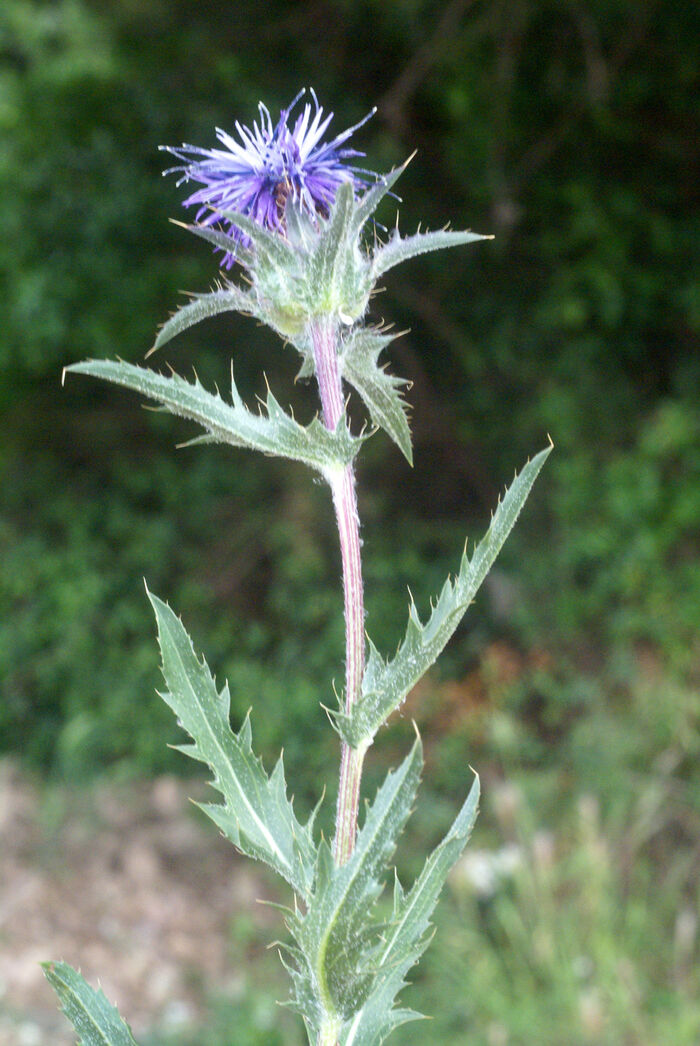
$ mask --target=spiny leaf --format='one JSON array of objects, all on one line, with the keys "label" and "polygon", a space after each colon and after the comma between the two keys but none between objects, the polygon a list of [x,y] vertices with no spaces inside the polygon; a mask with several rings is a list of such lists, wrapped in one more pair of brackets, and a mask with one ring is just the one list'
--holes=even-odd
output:
[{"label": "spiny leaf", "polygon": [[203,809],[242,852],[266,863],[286,879],[304,901],[308,901],[313,883],[316,852],[312,834],[313,816],[305,826],[300,824],[287,797],[281,757],[269,778],[260,761],[252,752],[250,719],[246,717],[239,733],[232,732],[229,721],[230,698],[227,684],[219,693],[205,661],[197,658],[190,639],[181,622],[165,603],[148,593],[156,615],[163,664],[162,668],[168,691],[161,695],[177,716],[179,725],[193,738],[194,744],[180,746],[184,753],[208,765],[214,776],[214,784],[224,797],[224,805],[203,805]]},{"label": "spiny leaf", "polygon": [[171,223],[190,232],[228,254],[233,254],[239,262],[249,268],[252,262],[252,254],[249,250],[232,239],[231,235],[216,227],[196,224],[189,224],[171,218]]},{"label": "spiny leaf", "polygon": [[405,162],[385,175],[379,176],[377,182],[364,193],[357,203],[352,217],[352,232],[357,235],[363,226],[377,208],[382,199],[387,195],[398,179],[406,169],[412,158],[410,156]]},{"label": "spiny leaf", "polygon": [[333,712],[333,720],[342,737],[353,747],[370,743],[382,723],[403,701],[408,693],[437,658],[456,629],[491,567],[513,526],[540,470],[551,450],[551,446],[541,452],[517,475],[494,514],[489,529],[469,560],[466,549],[455,581],[447,580],[427,622],[422,624],[414,603],[410,604],[408,627],[403,641],[395,657],[386,663],[372,643],[363,681],[362,695],[348,716],[342,709]]},{"label": "spiny leaf", "polygon": [[314,895],[304,916],[294,914],[287,922],[297,944],[293,972],[296,994],[295,1006],[301,1011],[310,994],[319,1000],[315,1019],[318,1024],[325,1017],[350,1017],[357,1011],[370,991],[375,974],[382,927],[372,921],[372,908],[383,886],[381,877],[412,808],[422,768],[422,748],[418,738],[412,750],[398,769],[388,774],[367,814],[352,856],[343,866],[337,868],[325,841],[319,848]]},{"label": "spiny leaf", "polygon": [[[265,228],[248,215],[232,210],[223,210],[217,207],[212,207],[212,212],[230,222],[243,232],[252,242],[256,251],[275,267],[288,267],[293,260],[295,252],[282,236]],[[190,226],[191,232],[204,227],[201,226]],[[229,235],[229,251],[232,251],[232,241]],[[233,243],[233,253],[237,253],[237,245]]]},{"label": "spiny leaf", "polygon": [[349,263],[348,251],[343,249],[347,244],[354,203],[354,195],[352,183],[348,180],[340,185],[328,220],[322,223],[316,246],[308,262],[311,285],[315,288],[316,300],[322,305],[336,302],[339,297],[337,285],[339,277],[345,274],[343,270],[353,267]]},{"label": "spiny leaf", "polygon": [[397,445],[408,461],[412,465],[411,434],[407,416],[408,407],[400,392],[406,381],[392,375],[378,363],[378,357],[385,347],[393,340],[391,336],[381,334],[376,331],[360,328],[352,335],[344,349],[341,363],[343,376],[357,391],[367,406],[373,423],[384,430]]},{"label": "spiny leaf", "polygon": [[89,360],[66,367],[67,372],[87,374],[107,380],[134,390],[158,402],[169,412],[196,422],[204,427],[209,436],[221,442],[303,462],[325,475],[349,463],[357,453],[365,437],[353,437],[342,417],[335,432],[329,432],[317,417],[307,426],[302,426],[283,410],[270,391],[266,400],[267,415],[253,413],[245,406],[232,379],[232,404],[226,403],[220,395],[207,392],[197,380],[191,383],[175,374],[167,375],[120,361]]},{"label": "spiny leaf", "polygon": [[319,236],[317,227],[309,213],[305,211],[298,201],[297,202],[290,193],[285,204],[285,218],[287,237],[290,244],[303,252],[308,252]]},{"label": "spiny leaf", "polygon": [[344,1028],[340,1040],[341,1046],[379,1046],[397,1025],[423,1016],[415,1011],[392,1008],[396,996],[406,984],[405,977],[408,971],[418,960],[430,941],[430,919],[447,876],[464,849],[477,816],[480,788],[477,776],[468,797],[447,834],[426,861],[422,871],[407,895],[396,878],[395,883],[393,916],[384,935],[377,974],[372,991],[362,1008]]},{"label": "spiny leaf", "polygon": [[128,1025],[123,1021],[115,1007],[108,1001],[102,991],[93,989],[75,969],[63,962],[50,962],[42,965],[46,977],[58,996],[62,1011],[70,1021],[78,1035],[81,1046],[136,1046]]},{"label": "spiny leaf", "polygon": [[196,295],[194,300],[182,307],[161,327],[151,352],[160,348],[183,331],[207,318],[229,311],[236,311],[256,315],[256,306],[249,293],[233,284],[227,283],[226,286],[208,294]]},{"label": "spiny leaf", "polygon": [[[391,1000],[397,993],[396,991],[391,996],[387,990],[386,997],[378,991],[370,997],[360,1013],[342,1029],[338,1046],[345,1046],[348,1042],[355,1046],[381,1046],[395,1029],[401,1025],[412,1021],[425,1019],[425,1015],[415,1010],[404,1008],[391,1008]],[[405,986],[404,982],[397,990]]]},{"label": "spiny leaf", "polygon": [[421,873],[409,893],[405,895],[396,879],[393,917],[383,945],[382,962],[391,965],[406,947],[417,941],[426,931],[440,892],[450,870],[463,851],[474,827],[478,811],[480,795],[480,780],[477,774],[468,796],[448,832],[438,846],[427,859]]},{"label": "spiny leaf", "polygon": [[494,238],[465,231],[436,230],[432,232],[420,233],[404,238],[396,231],[388,242],[374,251],[372,267],[374,277],[378,278],[393,267],[415,256],[432,251],[468,244],[480,240]]}]

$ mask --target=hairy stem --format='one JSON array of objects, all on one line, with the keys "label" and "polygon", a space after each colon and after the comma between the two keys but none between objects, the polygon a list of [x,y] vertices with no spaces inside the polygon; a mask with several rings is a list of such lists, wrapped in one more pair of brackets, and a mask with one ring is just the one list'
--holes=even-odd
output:
[{"label": "hairy stem", "polygon": [[322,1026],[318,1034],[316,1046],[337,1046],[340,1027],[340,1021],[336,1019],[331,1019]]},{"label": "hairy stem", "polygon": [[[359,526],[354,472],[351,464],[329,479],[338,527],[342,562],[346,632],[346,711],[350,710],[360,695],[365,657],[363,588],[361,564]],[[345,412],[337,349],[339,324],[331,319],[322,319],[312,325],[311,334],[324,422],[327,428],[334,430]],[[333,855],[337,865],[343,865],[353,852],[356,834],[361,776],[366,747],[354,750],[343,741]]]}]

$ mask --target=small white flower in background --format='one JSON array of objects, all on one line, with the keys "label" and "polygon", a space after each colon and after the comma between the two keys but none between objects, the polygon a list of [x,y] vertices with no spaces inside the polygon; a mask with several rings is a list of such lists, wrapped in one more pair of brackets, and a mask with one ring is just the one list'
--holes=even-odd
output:
[{"label": "small white flower in background", "polygon": [[455,864],[450,880],[454,890],[469,888],[482,898],[493,897],[504,880],[510,879],[523,864],[522,848],[515,844],[508,844],[497,850],[475,850],[467,853]]}]

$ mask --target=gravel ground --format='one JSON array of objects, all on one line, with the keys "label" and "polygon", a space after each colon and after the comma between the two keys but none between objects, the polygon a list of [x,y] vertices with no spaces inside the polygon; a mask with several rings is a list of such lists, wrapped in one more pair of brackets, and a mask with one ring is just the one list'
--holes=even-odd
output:
[{"label": "gravel ground", "polygon": [[205,789],[166,776],[142,785],[99,785],[88,793],[53,788],[39,791],[19,773],[13,761],[0,762],[0,1046],[73,1046],[75,1041],[38,964],[42,961],[64,959],[79,968],[88,981],[99,984],[131,1024],[135,1036],[149,1028],[177,1027],[197,1020],[205,1000],[202,988],[235,992],[245,972],[236,969],[231,955],[229,929],[237,913],[245,910],[261,928],[277,925],[273,910],[254,903],[266,891],[254,872],[187,802],[187,795]]}]

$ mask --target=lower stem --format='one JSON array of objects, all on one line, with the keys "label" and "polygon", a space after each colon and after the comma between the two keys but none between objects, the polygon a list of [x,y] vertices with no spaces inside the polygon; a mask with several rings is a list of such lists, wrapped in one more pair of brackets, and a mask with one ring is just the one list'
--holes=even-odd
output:
[{"label": "lower stem", "polygon": [[[360,695],[364,665],[364,611],[359,530],[354,477],[350,464],[341,475],[338,483],[333,486],[333,497],[339,531],[343,576],[346,631],[346,691],[345,710],[348,715]],[[344,864],[352,853],[356,837],[361,779],[366,745],[356,750],[343,741],[342,745],[333,857],[338,866]]]},{"label": "lower stem", "polygon": [[333,855],[336,863],[339,867],[346,862],[353,852],[357,828],[361,779],[366,747],[355,750],[344,742],[342,744],[339,789],[336,818],[336,832],[333,845]]},{"label": "lower stem", "polygon": [[[342,565],[346,635],[346,711],[348,714],[360,696],[365,657],[363,588],[358,514],[354,472],[350,464],[330,478],[331,488],[339,535]],[[361,778],[366,745],[355,750],[343,742],[342,747],[335,836],[332,849],[335,863],[340,866],[348,860],[354,848],[357,826]],[[330,318],[314,323],[311,331],[315,365],[325,426],[334,431],[345,413],[337,349],[338,325]]]}]

